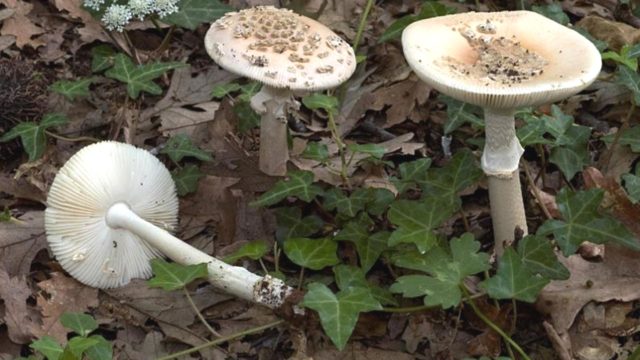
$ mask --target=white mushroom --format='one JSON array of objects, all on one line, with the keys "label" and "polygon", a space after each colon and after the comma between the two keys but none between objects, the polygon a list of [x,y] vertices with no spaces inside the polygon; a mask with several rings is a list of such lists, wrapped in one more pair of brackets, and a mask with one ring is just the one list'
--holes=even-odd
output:
[{"label": "white mushroom", "polygon": [[483,170],[489,177],[490,204],[496,244],[496,251],[500,254],[504,245],[513,241],[516,228],[528,233],[518,173],[518,164],[523,150],[515,134],[514,111],[519,108],[554,102],[579,92],[593,82],[600,72],[601,60],[599,52],[591,42],[576,32],[534,12],[524,11],[506,11],[493,13],[467,13],[433,18],[414,22],[403,31],[402,41],[405,57],[411,67],[420,78],[439,91],[462,101],[478,105],[484,108],[486,140],[481,162]]},{"label": "white mushroom", "polygon": [[259,6],[237,12],[228,13],[212,24],[205,37],[205,46],[212,59],[226,70],[262,82],[263,88],[251,101],[252,108],[262,115],[260,139],[260,169],[268,175],[285,175],[288,156],[286,129],[287,113],[290,108],[298,105],[293,98],[294,92],[302,92],[329,89],[337,86],[349,78],[355,70],[356,64],[355,55],[350,45],[321,23],[295,13],[290,10],[266,6]]},{"label": "white mushroom", "polygon": [[263,278],[242,267],[231,266],[189,245],[169,233],[177,227],[178,201],[174,183],[169,172],[163,164],[149,152],[127,144],[106,141],[87,146],[74,155],[59,171],[49,191],[45,216],[45,227],[50,248],[62,267],[83,284],[100,288],[111,288],[126,285],[132,278],[148,278],[151,274],[149,260],[163,254],[175,261],[184,265],[208,263],[209,281],[216,287],[232,295],[277,309],[292,290],[281,281],[267,276]]}]

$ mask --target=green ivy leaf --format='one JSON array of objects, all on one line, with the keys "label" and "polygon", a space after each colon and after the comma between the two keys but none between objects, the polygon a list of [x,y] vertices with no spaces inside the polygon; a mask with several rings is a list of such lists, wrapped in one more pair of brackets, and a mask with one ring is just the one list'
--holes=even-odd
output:
[{"label": "green ivy leaf", "polygon": [[261,258],[269,252],[270,248],[269,244],[262,240],[255,240],[257,241],[252,241],[244,245],[237,250],[231,254],[227,255],[224,259],[225,262],[232,264],[236,262],[242,258],[249,258],[253,260],[257,260]]},{"label": "green ivy leaf", "polygon": [[222,3],[218,0],[181,0],[178,6],[179,10],[176,12],[162,18],[160,19],[166,23],[175,25],[186,28],[193,31],[202,23],[210,23],[221,17],[226,13],[233,10],[232,8],[227,5]]},{"label": "green ivy leaf", "polygon": [[259,127],[261,119],[260,115],[252,109],[250,103],[247,101],[239,101],[234,105],[233,110],[238,118],[238,131],[243,134],[247,133],[250,130]]},{"label": "green ivy leaf", "polygon": [[337,250],[337,243],[331,239],[327,238],[318,239],[300,238],[291,238],[284,241],[283,248],[286,255],[291,261],[300,266],[314,270],[319,270],[325,267],[337,264],[339,261],[336,254]]},{"label": "green ivy leaf", "polygon": [[114,66],[105,72],[106,76],[127,84],[127,93],[132,99],[136,99],[142,90],[153,95],[158,95],[162,94],[162,88],[152,81],[161,76],[170,70],[186,66],[186,64],[178,62],[170,62],[164,63],[158,62],[150,64],[139,65],[135,65],[130,58],[123,54],[119,53],[114,56]]},{"label": "green ivy leaf", "polygon": [[539,6],[537,5],[532,6],[531,10],[547,17],[548,18],[557,22],[563,25],[569,25],[570,20],[567,14],[562,10],[562,6],[558,3],[553,3]]},{"label": "green ivy leaf", "polygon": [[343,264],[339,264],[333,268],[334,275],[337,285],[340,290],[345,290],[358,287],[369,290],[371,295],[381,304],[386,305],[396,305],[397,303],[391,292],[378,286],[375,286],[365,279],[365,272],[360,268]]},{"label": "green ivy leaf", "polygon": [[174,163],[178,163],[185,157],[192,157],[202,161],[212,161],[213,159],[209,153],[200,149],[192,143],[190,138],[185,134],[178,134],[171,137],[166,143],[164,148],[159,153],[167,154]]},{"label": "green ivy leaf", "polygon": [[504,254],[499,260],[498,270],[494,276],[482,282],[480,286],[485,289],[491,298],[496,299],[514,299],[531,303],[535,301],[538,294],[543,287],[549,283],[549,279],[537,274],[533,274],[524,263],[513,248],[506,248]]},{"label": "green ivy leaf", "polygon": [[199,278],[207,278],[209,274],[208,273],[207,264],[205,263],[194,265],[183,265],[175,263],[170,263],[162,259],[157,258],[150,261],[154,277],[146,281],[149,287],[159,287],[165,290],[170,291],[179,289],[185,286],[191,282]]},{"label": "green ivy leaf", "polygon": [[624,182],[624,186],[629,198],[634,204],[640,201],[640,177],[638,173],[638,167],[636,170],[636,174],[623,174],[622,179]]},{"label": "green ivy leaf", "polygon": [[65,327],[72,330],[81,336],[85,337],[98,328],[98,324],[94,318],[86,314],[82,313],[63,313],[60,318],[60,323]]},{"label": "green ivy leaf", "polygon": [[293,171],[288,174],[286,178],[277,182],[272,189],[265,193],[257,200],[251,203],[254,206],[269,206],[277,203],[290,196],[297,197],[305,202],[309,202],[322,193],[322,189],[318,186],[313,184],[313,173],[309,171]]},{"label": "green ivy leaf", "polygon": [[74,355],[78,359],[82,359],[82,354],[86,352],[90,348],[95,346],[99,344],[99,340],[98,340],[93,337],[88,338],[84,337],[77,336],[70,339],[67,344],[65,351],[63,352],[62,359],[66,359],[65,353],[69,352]]},{"label": "green ivy leaf", "polygon": [[618,66],[616,79],[618,83],[628,88],[632,93],[632,99],[635,105],[640,105],[640,75],[636,72],[625,66]]},{"label": "green ivy leaf", "polygon": [[91,335],[91,339],[96,340],[97,344],[93,346],[88,348],[85,353],[89,360],[113,360],[113,350],[111,344],[105,339],[102,336],[96,335],[92,336]]},{"label": "green ivy leaf", "polygon": [[323,204],[325,209],[329,211],[337,210],[338,214],[342,215],[348,218],[352,218],[356,216],[358,212],[364,209],[366,204],[370,201],[369,192],[365,189],[359,189],[354,192],[348,198],[339,188],[331,188],[323,194],[324,201]]},{"label": "green ivy leaf", "polygon": [[554,247],[550,241],[545,237],[536,235],[526,235],[518,244],[517,252],[523,263],[532,273],[536,273],[550,279],[559,280],[565,280],[569,278],[570,273],[566,267],[559,262],[554,251]]},{"label": "green ivy leaf", "polygon": [[425,272],[432,276],[416,275],[400,276],[389,290],[403,294],[408,297],[425,296],[424,301],[425,305],[432,306],[438,305],[447,308],[456,306],[460,303],[462,294],[460,288],[461,283],[466,277],[486,270],[490,267],[488,254],[479,252],[481,244],[473,239],[473,235],[466,233],[459,238],[455,238],[450,241],[450,254],[440,247],[436,247],[425,254],[409,253],[404,253],[394,256],[393,262],[398,266]]},{"label": "green ivy leaf", "polygon": [[365,213],[361,213],[357,218],[347,222],[335,237],[336,241],[348,241],[355,244],[362,269],[365,273],[371,269],[387,246],[390,237],[390,233],[385,231],[371,234],[371,229],[375,224]]},{"label": "green ivy leaf", "polygon": [[[632,152],[640,153],[640,125],[637,125],[623,130],[618,139],[618,143],[622,145],[626,145],[630,146]],[[604,141],[611,143],[615,137],[614,133],[603,138]]]},{"label": "green ivy leaf", "polygon": [[327,95],[320,93],[313,93],[313,94],[306,96],[302,98],[302,104],[309,109],[314,110],[321,109],[329,113],[336,114],[338,111],[339,102],[337,98],[333,96]]},{"label": "green ivy leaf", "polygon": [[399,176],[402,181],[413,182],[419,181],[423,181],[426,177],[427,172],[431,165],[433,161],[429,158],[422,158],[409,162],[401,163],[398,167]]},{"label": "green ivy leaf", "polygon": [[573,254],[581,243],[586,240],[599,244],[612,241],[640,251],[640,245],[633,235],[620,223],[608,215],[599,213],[598,208],[603,199],[604,193],[602,189],[593,189],[574,193],[566,188],[562,188],[556,197],[558,209],[563,216],[564,220],[547,220],[538,230],[537,235],[544,235],[553,234],[555,239],[565,256]]},{"label": "green ivy leaf", "polygon": [[305,148],[305,149],[301,155],[304,158],[313,160],[321,162],[326,162],[329,158],[329,154],[327,145],[317,142],[309,142]]},{"label": "green ivy leaf", "polygon": [[638,67],[638,60],[637,58],[640,54],[640,49],[637,45],[632,47],[628,44],[624,44],[621,49],[619,53],[612,51],[602,53],[602,60],[612,60],[622,65],[626,66],[635,72],[637,71]]},{"label": "green ivy leaf", "polygon": [[465,124],[470,124],[479,128],[484,128],[484,121],[477,115],[482,113],[482,109],[478,106],[466,103],[460,101],[445,95],[441,95],[437,98],[447,105],[447,120],[444,126],[444,133],[446,136]]},{"label": "green ivy leaf", "polygon": [[111,47],[107,45],[99,45],[92,48],[91,51],[92,58],[91,67],[91,72],[95,73],[103,71],[113,66],[115,53]]},{"label": "green ivy leaf", "polygon": [[395,195],[390,191],[386,189],[382,188],[368,188],[367,190],[369,197],[369,199],[365,207],[368,213],[374,216],[380,216],[386,212],[390,205],[395,199]]},{"label": "green ivy leaf", "polygon": [[212,90],[211,95],[213,98],[217,98],[219,99],[224,97],[225,96],[237,91],[241,89],[241,87],[238,83],[234,82],[229,83],[216,85]]},{"label": "green ivy leaf", "polygon": [[171,172],[172,177],[176,185],[176,189],[179,196],[183,196],[196,191],[197,189],[198,182],[204,175],[195,164],[189,164],[181,168],[176,169]]},{"label": "green ivy leaf", "polygon": [[424,253],[437,243],[437,236],[432,231],[437,227],[445,220],[448,219],[455,209],[448,199],[434,196],[430,199],[417,201],[403,200],[396,200],[391,206],[388,213],[388,218],[390,222],[398,227],[389,238],[389,246],[393,246],[403,243],[411,243],[415,244],[420,252]]},{"label": "green ivy leaf", "polygon": [[525,125],[516,130],[517,136],[522,146],[525,147],[530,145],[541,144],[551,144],[552,142],[543,136],[547,133],[548,127],[545,122],[544,116],[541,118],[535,116],[531,114],[523,114]]},{"label": "green ivy leaf", "polygon": [[301,305],[316,311],[319,314],[322,326],[325,332],[331,339],[335,346],[340,350],[344,348],[355,326],[360,312],[379,310],[382,308],[379,302],[373,297],[368,289],[358,287],[342,290],[335,294],[325,285],[321,283],[310,283]]},{"label": "green ivy leaf", "polygon": [[61,345],[53,338],[45,335],[38,339],[32,342],[29,347],[41,353],[49,360],[58,360],[63,353],[63,349]]},{"label": "green ivy leaf", "polygon": [[94,80],[95,82],[95,78],[91,77],[87,78],[82,78],[72,81],[65,80],[61,80],[57,81],[50,86],[50,90],[54,92],[58,93],[64,96],[71,101],[75,100],[76,98],[85,97],[89,96],[89,87]]},{"label": "green ivy leaf", "polygon": [[407,15],[397,20],[388,27],[378,41],[380,43],[388,41],[399,37],[405,28],[412,23],[419,20],[455,13],[455,8],[448,7],[436,1],[425,1],[422,5],[421,12],[417,15]]},{"label": "green ivy leaf", "polygon": [[49,128],[59,126],[68,122],[68,118],[62,114],[50,113],[45,115],[40,123],[30,122],[23,122],[18,124],[0,138],[0,142],[5,142],[20,137],[23,147],[29,156],[29,161],[33,161],[41,157],[46,148],[46,138],[45,131]]},{"label": "green ivy leaf", "polygon": [[367,154],[376,159],[381,159],[384,155],[386,151],[385,148],[376,144],[349,144],[347,147],[351,152]]},{"label": "green ivy leaf", "polygon": [[549,157],[550,162],[556,165],[561,170],[568,180],[570,180],[587,165],[589,165],[590,161],[588,149],[588,141],[591,134],[591,129],[587,127],[574,125],[569,128],[563,136],[564,137],[572,138],[573,142],[569,145],[562,146],[553,148]]},{"label": "green ivy leaf", "polygon": [[297,207],[285,207],[276,209],[276,216],[277,222],[276,237],[281,241],[291,238],[300,237],[307,237],[312,235],[320,230],[324,223],[322,219],[315,215],[310,215],[303,218],[301,209]]}]

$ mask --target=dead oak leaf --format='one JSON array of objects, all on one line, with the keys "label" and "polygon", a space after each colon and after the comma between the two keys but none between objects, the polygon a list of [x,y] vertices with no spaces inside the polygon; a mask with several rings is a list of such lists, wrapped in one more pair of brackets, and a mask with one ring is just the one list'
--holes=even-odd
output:
[{"label": "dead oak leaf", "polygon": [[32,292],[27,284],[24,276],[10,277],[6,270],[0,267],[0,299],[4,300],[5,312],[4,321],[8,329],[8,335],[11,341],[18,344],[25,344],[30,342],[34,337],[34,333],[38,331],[39,325],[32,317],[32,312],[28,310],[27,301]]},{"label": "dead oak leaf", "polygon": [[0,3],[13,11],[12,16],[4,20],[2,28],[0,30],[0,34],[4,36],[10,36],[15,37],[17,47],[21,49],[26,45],[36,48],[45,44],[43,40],[38,38],[31,38],[45,32],[45,30],[33,23],[27,16],[33,8],[33,4],[19,0],[0,0]]},{"label": "dead oak leaf", "polygon": [[59,343],[65,344],[67,341],[67,330],[60,324],[59,319],[61,315],[67,312],[86,312],[91,308],[98,307],[98,290],[84,285],[73,279],[61,273],[51,273],[52,278],[38,283],[37,285],[42,289],[43,293],[39,293],[37,297],[37,303],[41,310],[43,318],[43,323],[41,328],[36,331],[36,335],[40,337],[47,335],[51,336],[56,339]]},{"label": "dead oak leaf", "polygon": [[37,253],[47,246],[44,228],[44,216],[43,211],[32,211],[18,217],[17,221],[7,222],[0,222],[0,267],[4,267],[11,276],[22,275],[27,274],[33,260]]},{"label": "dead oak leaf", "polygon": [[430,92],[430,88],[423,82],[419,80],[414,76],[411,76],[405,80],[396,83],[390,86],[380,88],[373,93],[375,99],[371,105],[371,109],[379,111],[388,106],[385,112],[386,116],[386,122],[383,127],[388,128],[401,123],[407,120],[418,121],[421,119],[415,119],[411,116],[416,106],[423,103],[428,99]]},{"label": "dead oak leaf", "polygon": [[58,10],[67,12],[71,18],[81,20],[85,27],[80,27],[76,30],[80,36],[83,43],[89,43],[98,40],[105,42],[112,42],[102,26],[98,20],[94,18],[91,14],[82,7],[83,0],[54,0],[54,4]]}]

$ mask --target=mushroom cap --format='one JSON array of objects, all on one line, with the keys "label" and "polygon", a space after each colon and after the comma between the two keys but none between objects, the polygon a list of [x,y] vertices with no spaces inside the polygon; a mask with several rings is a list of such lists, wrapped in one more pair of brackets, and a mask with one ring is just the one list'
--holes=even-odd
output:
[{"label": "mushroom cap", "polygon": [[226,70],[261,82],[269,86],[294,90],[321,90],[335,87],[348,79],[355,70],[356,60],[352,47],[327,27],[318,22],[287,9],[281,9],[270,6],[259,6],[226,14],[212,24],[205,37],[205,46],[208,53],[213,60]]},{"label": "mushroom cap", "polygon": [[126,285],[132,278],[147,278],[151,276],[150,259],[161,256],[160,252],[132,233],[124,229],[115,229],[108,226],[105,219],[108,208],[117,203],[125,203],[140,217],[161,228],[171,230],[177,227],[178,202],[174,183],[169,172],[163,164],[149,152],[124,143],[106,141],[87,146],[70,158],[57,174],[49,191],[45,216],[45,229],[51,250],[63,268],[79,281],[90,286],[101,288],[111,288]]},{"label": "mushroom cap", "polygon": [[[405,29],[402,36],[404,54],[410,66],[421,79],[439,91],[462,101],[489,108],[508,109],[554,102],[581,91],[595,80],[602,66],[600,53],[590,41],[578,33],[537,13],[528,11],[506,11],[490,13],[466,13],[432,18],[414,22]],[[496,52],[487,51],[492,45]]]}]

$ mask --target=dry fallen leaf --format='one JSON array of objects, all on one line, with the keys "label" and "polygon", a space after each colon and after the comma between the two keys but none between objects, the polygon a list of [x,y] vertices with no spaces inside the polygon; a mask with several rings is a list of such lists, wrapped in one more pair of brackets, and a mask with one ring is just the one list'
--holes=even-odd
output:
[{"label": "dry fallen leaf", "polygon": [[1,0],[0,2],[8,8],[14,11],[13,15],[3,21],[2,27],[0,30],[0,34],[4,36],[11,36],[15,37],[17,47],[21,49],[26,45],[36,48],[45,44],[44,40],[38,37],[33,38],[34,36],[42,34],[46,31],[40,27],[33,23],[31,19],[27,16],[33,8],[33,4],[28,3],[20,0]]},{"label": "dry fallen leaf", "polygon": [[28,274],[32,262],[37,253],[47,246],[44,228],[44,215],[42,211],[31,211],[21,216],[14,222],[0,222],[0,267],[4,267],[10,276],[23,275]]},{"label": "dry fallen leaf", "polygon": [[31,295],[32,291],[27,284],[24,276],[10,277],[6,270],[0,266],[0,299],[4,301],[5,309],[6,307],[4,321],[8,328],[9,339],[14,342],[20,344],[25,344],[31,342],[40,325],[32,317],[32,312],[28,310],[27,300]]},{"label": "dry fallen leaf", "polygon": [[401,123],[407,120],[411,120],[415,122],[422,120],[411,116],[416,106],[423,103],[428,99],[430,92],[430,87],[418,79],[414,76],[410,76],[409,78],[389,86],[379,88],[373,94],[375,100],[370,106],[371,110],[381,111],[385,106],[390,106],[385,112],[387,118],[383,128],[388,128]]},{"label": "dry fallen leaf", "polygon": [[581,27],[587,30],[591,35],[597,39],[607,42],[611,50],[619,51],[623,45],[631,45],[640,42],[640,29],[637,29],[627,24],[609,20],[593,15],[587,15],[575,24],[577,27]]},{"label": "dry fallen leaf", "polygon": [[98,20],[94,19],[89,12],[82,8],[83,0],[54,0],[54,3],[57,9],[63,11],[67,11],[72,19],[80,19],[85,26],[76,28],[81,37],[82,43],[89,43],[97,40],[105,42],[111,42],[111,40]]}]

